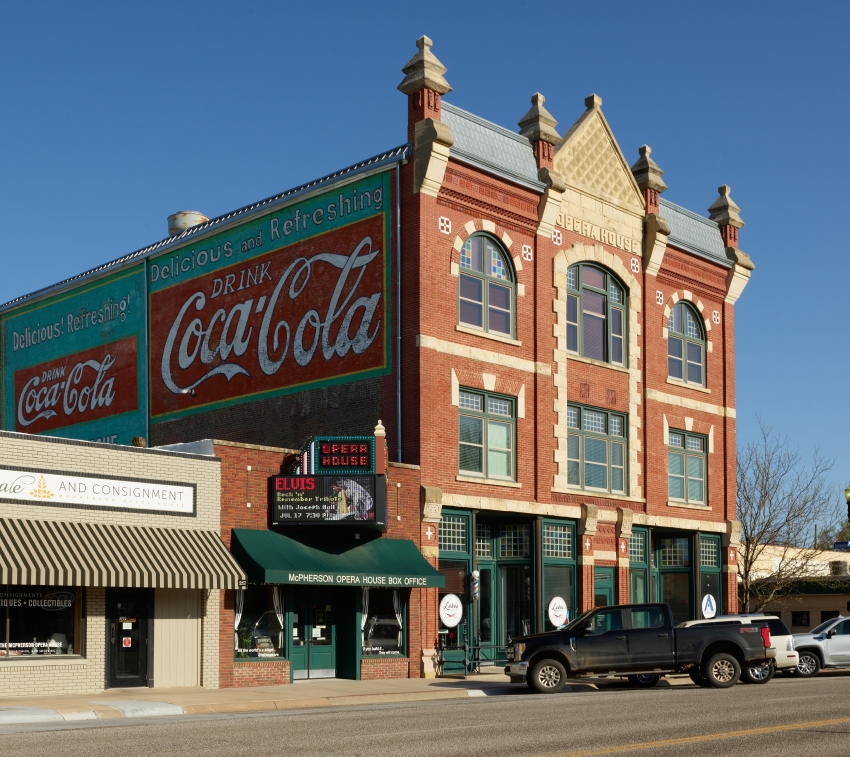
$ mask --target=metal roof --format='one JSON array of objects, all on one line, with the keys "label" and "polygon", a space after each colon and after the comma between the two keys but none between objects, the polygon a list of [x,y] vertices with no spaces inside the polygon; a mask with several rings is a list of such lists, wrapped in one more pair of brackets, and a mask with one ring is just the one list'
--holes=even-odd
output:
[{"label": "metal roof", "polygon": [[170,248],[180,246],[186,241],[246,218],[268,212],[278,205],[285,205],[302,195],[310,194],[332,183],[388,164],[408,160],[411,145],[405,144],[323,177],[243,207],[190,228],[175,236],[169,237],[57,283],[14,299],[0,305],[0,311],[6,310],[25,301],[54,293],[82,280],[113,271]]},{"label": "metal roof", "polygon": [[733,263],[727,256],[724,244],[717,224],[711,220],[661,198],[660,203],[660,214],[669,224],[671,231],[668,242],[677,247],[727,267],[732,267]]},{"label": "metal roof", "polygon": [[512,131],[443,101],[442,106],[442,122],[449,126],[455,141],[451,149],[451,157],[482,169],[539,192],[545,190],[545,185],[539,181],[536,163],[531,144],[527,139]]}]

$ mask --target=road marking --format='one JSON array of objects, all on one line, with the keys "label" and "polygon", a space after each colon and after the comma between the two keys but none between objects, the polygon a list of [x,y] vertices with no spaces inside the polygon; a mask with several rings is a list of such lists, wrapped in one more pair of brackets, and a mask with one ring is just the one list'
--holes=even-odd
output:
[{"label": "road marking", "polygon": [[547,755],[546,757],[588,757],[664,747],[748,736],[770,734],[778,732],[850,723],[850,717],[843,717],[834,719],[803,722],[759,728],[709,734],[648,742],[641,742],[600,748]]}]

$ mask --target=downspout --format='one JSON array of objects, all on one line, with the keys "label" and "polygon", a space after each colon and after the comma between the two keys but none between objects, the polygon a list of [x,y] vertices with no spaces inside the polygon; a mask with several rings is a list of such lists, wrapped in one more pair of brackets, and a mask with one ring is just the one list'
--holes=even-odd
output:
[{"label": "downspout", "polygon": [[395,210],[396,218],[397,300],[397,320],[396,324],[397,338],[396,364],[397,386],[397,462],[402,463],[402,399],[401,376],[401,316],[402,312],[401,297],[401,245],[400,216],[401,212],[400,193],[400,173],[401,163],[396,163],[396,179],[395,194],[396,206]]},{"label": "downspout", "polygon": [[[146,258],[144,262],[144,288],[143,292],[144,298],[144,357],[146,366],[150,366],[149,341],[149,331],[150,327],[149,316],[149,295],[148,288],[149,260]],[[145,442],[148,447],[151,447],[150,430],[150,393],[151,389],[150,384],[150,370],[146,370],[146,374],[145,411]]]}]

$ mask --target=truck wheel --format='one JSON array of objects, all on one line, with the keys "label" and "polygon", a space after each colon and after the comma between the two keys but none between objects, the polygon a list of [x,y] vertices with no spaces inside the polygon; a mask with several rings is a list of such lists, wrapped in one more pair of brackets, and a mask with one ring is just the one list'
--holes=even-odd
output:
[{"label": "truck wheel", "polygon": [[627,678],[631,686],[639,688],[651,688],[657,685],[660,679],[660,675],[646,674],[640,675],[629,675]]},{"label": "truck wheel", "polygon": [[719,653],[712,656],[704,666],[702,671],[708,682],[709,686],[716,688],[728,688],[734,686],[738,681],[740,677],[741,671],[740,665],[733,655],[726,653]]},{"label": "truck wheel", "polygon": [[528,683],[532,689],[538,693],[557,693],[562,691],[566,683],[567,675],[566,670],[563,664],[557,660],[553,659],[544,659],[535,664],[528,679]]},{"label": "truck wheel", "polygon": [[820,659],[816,653],[809,651],[804,651],[799,653],[799,662],[797,668],[797,675],[804,677],[811,677],[815,675],[820,671],[821,667]]},{"label": "truck wheel", "polygon": [[742,670],[741,679],[742,683],[764,684],[769,682],[774,676],[775,670],[772,664],[769,662],[759,666],[746,667]]},{"label": "truck wheel", "polygon": [[690,679],[691,677],[692,682],[701,687],[708,687],[709,683],[698,667],[692,667],[688,672]]}]

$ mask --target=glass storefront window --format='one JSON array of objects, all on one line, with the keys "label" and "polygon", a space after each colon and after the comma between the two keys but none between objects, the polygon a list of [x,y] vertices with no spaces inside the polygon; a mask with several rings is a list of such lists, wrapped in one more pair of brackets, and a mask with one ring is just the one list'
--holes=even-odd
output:
[{"label": "glass storefront window", "polygon": [[572,586],[573,582],[573,567],[568,565],[544,565],[543,569],[544,589],[543,603],[544,625],[544,631],[551,631],[557,629],[550,621],[548,609],[551,602],[554,598],[559,597],[564,600],[568,609],[567,622],[575,616],[575,609],[572,602],[573,592]]},{"label": "glass storefront window", "polygon": [[236,658],[270,658],[283,657],[285,652],[285,621],[282,596],[279,586],[250,586],[246,589],[236,591],[234,613],[234,638]]},{"label": "glass storefront window", "polygon": [[75,587],[16,586],[0,587],[0,599],[4,626],[0,634],[0,659],[34,655],[80,655],[82,647],[82,588]]},{"label": "glass storefront window", "polygon": [[364,589],[363,593],[362,632],[362,651],[364,655],[379,655],[402,654],[404,650],[403,638],[404,630],[404,609],[401,596],[398,590],[382,589]]}]

